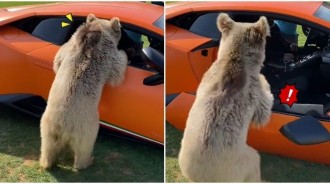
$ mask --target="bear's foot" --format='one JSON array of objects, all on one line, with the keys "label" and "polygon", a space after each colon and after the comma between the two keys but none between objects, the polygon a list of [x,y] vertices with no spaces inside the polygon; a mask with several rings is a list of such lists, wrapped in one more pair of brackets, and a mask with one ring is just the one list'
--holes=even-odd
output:
[{"label": "bear's foot", "polygon": [[88,157],[90,158],[86,160],[76,159],[74,164],[74,168],[78,169],[79,170],[85,169],[91,165],[93,163],[94,157]]}]

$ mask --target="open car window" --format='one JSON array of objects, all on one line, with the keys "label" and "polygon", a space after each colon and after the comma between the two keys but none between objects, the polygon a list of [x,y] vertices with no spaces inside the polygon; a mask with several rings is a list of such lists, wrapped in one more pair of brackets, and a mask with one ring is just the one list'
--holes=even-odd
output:
[{"label": "open car window", "polygon": [[131,66],[133,66],[142,69],[151,70],[153,69],[149,67],[144,60],[143,49],[149,47],[155,50],[161,54],[162,56],[164,52],[164,41],[156,36],[147,33],[137,29],[132,29],[132,27],[125,27],[125,25],[122,29],[122,36],[118,46],[118,48],[125,51],[128,57],[130,67]]}]

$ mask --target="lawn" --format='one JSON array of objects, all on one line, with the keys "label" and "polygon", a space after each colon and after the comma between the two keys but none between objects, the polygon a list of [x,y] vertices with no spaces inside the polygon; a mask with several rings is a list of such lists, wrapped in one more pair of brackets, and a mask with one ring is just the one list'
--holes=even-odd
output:
[{"label": "lawn", "polygon": [[0,7],[4,7],[17,6],[26,5],[37,4],[52,3],[54,2],[12,2],[2,1],[4,2],[0,2]]},{"label": "lawn", "polygon": [[108,135],[104,130],[99,133],[95,146],[94,153],[95,158],[94,164],[85,170],[78,171],[72,167],[73,163],[73,156],[69,151],[62,153],[57,166],[49,170],[45,170],[40,167],[38,162],[40,146],[40,134],[39,125],[40,119],[31,116],[15,110],[0,104],[0,182],[134,182],[163,182],[164,162],[164,155],[163,148],[143,144],[125,140]]},{"label": "lawn", "polygon": [[307,38],[304,34],[302,30],[302,26],[300,25],[298,25],[296,31],[298,35],[298,45],[299,47],[303,47],[305,43]]}]

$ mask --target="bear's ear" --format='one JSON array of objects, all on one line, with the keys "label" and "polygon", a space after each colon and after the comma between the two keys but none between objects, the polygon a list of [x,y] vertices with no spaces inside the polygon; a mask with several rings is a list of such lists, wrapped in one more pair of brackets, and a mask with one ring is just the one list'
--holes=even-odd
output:
[{"label": "bear's ear", "polygon": [[261,31],[259,32],[264,36],[262,37],[270,36],[270,28],[266,17],[262,16],[261,16],[258,21],[257,24],[257,31]]},{"label": "bear's ear", "polygon": [[114,31],[120,31],[121,29],[120,19],[117,17],[113,17],[110,21],[111,26]]},{"label": "bear's ear", "polygon": [[228,15],[229,14],[223,13],[222,13],[218,16],[217,21],[217,26],[220,32],[225,33],[230,31],[232,27],[234,22]]},{"label": "bear's ear", "polygon": [[94,14],[89,14],[87,17],[87,21],[86,22],[88,23],[93,21],[97,19]]}]

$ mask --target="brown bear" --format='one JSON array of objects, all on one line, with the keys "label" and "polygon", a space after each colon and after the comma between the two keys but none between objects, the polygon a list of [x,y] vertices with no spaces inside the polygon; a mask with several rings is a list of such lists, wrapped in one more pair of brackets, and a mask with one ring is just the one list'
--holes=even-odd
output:
[{"label": "brown bear", "polygon": [[260,126],[266,124],[269,120],[273,103],[273,95],[271,94],[269,85],[264,76],[259,74],[265,58],[265,50],[266,38],[269,34],[269,26],[266,18],[262,17],[255,23],[241,23],[233,21],[227,14],[222,13],[218,16],[217,25],[222,35],[217,59],[205,74],[198,88],[195,101],[190,111],[181,145],[179,156],[179,165],[183,175],[193,182],[235,182],[252,181],[256,182],[261,181],[260,170],[260,158],[258,152],[246,144],[248,129],[251,121]]},{"label": "brown bear", "polygon": [[40,165],[44,168],[50,168],[55,162],[57,156],[64,146],[69,145],[74,153],[74,167],[78,169],[83,169],[89,166],[93,161],[92,152],[99,128],[99,121],[98,106],[104,84],[108,81],[113,87],[123,82],[127,65],[127,57],[124,51],[116,49],[121,36],[121,26],[119,18],[112,18],[110,21],[96,18],[93,14],[89,14],[85,23],[80,26],[67,43],[60,48],[55,57],[53,68],[56,74],[55,78],[51,87],[46,108],[41,120],[41,150]]}]

